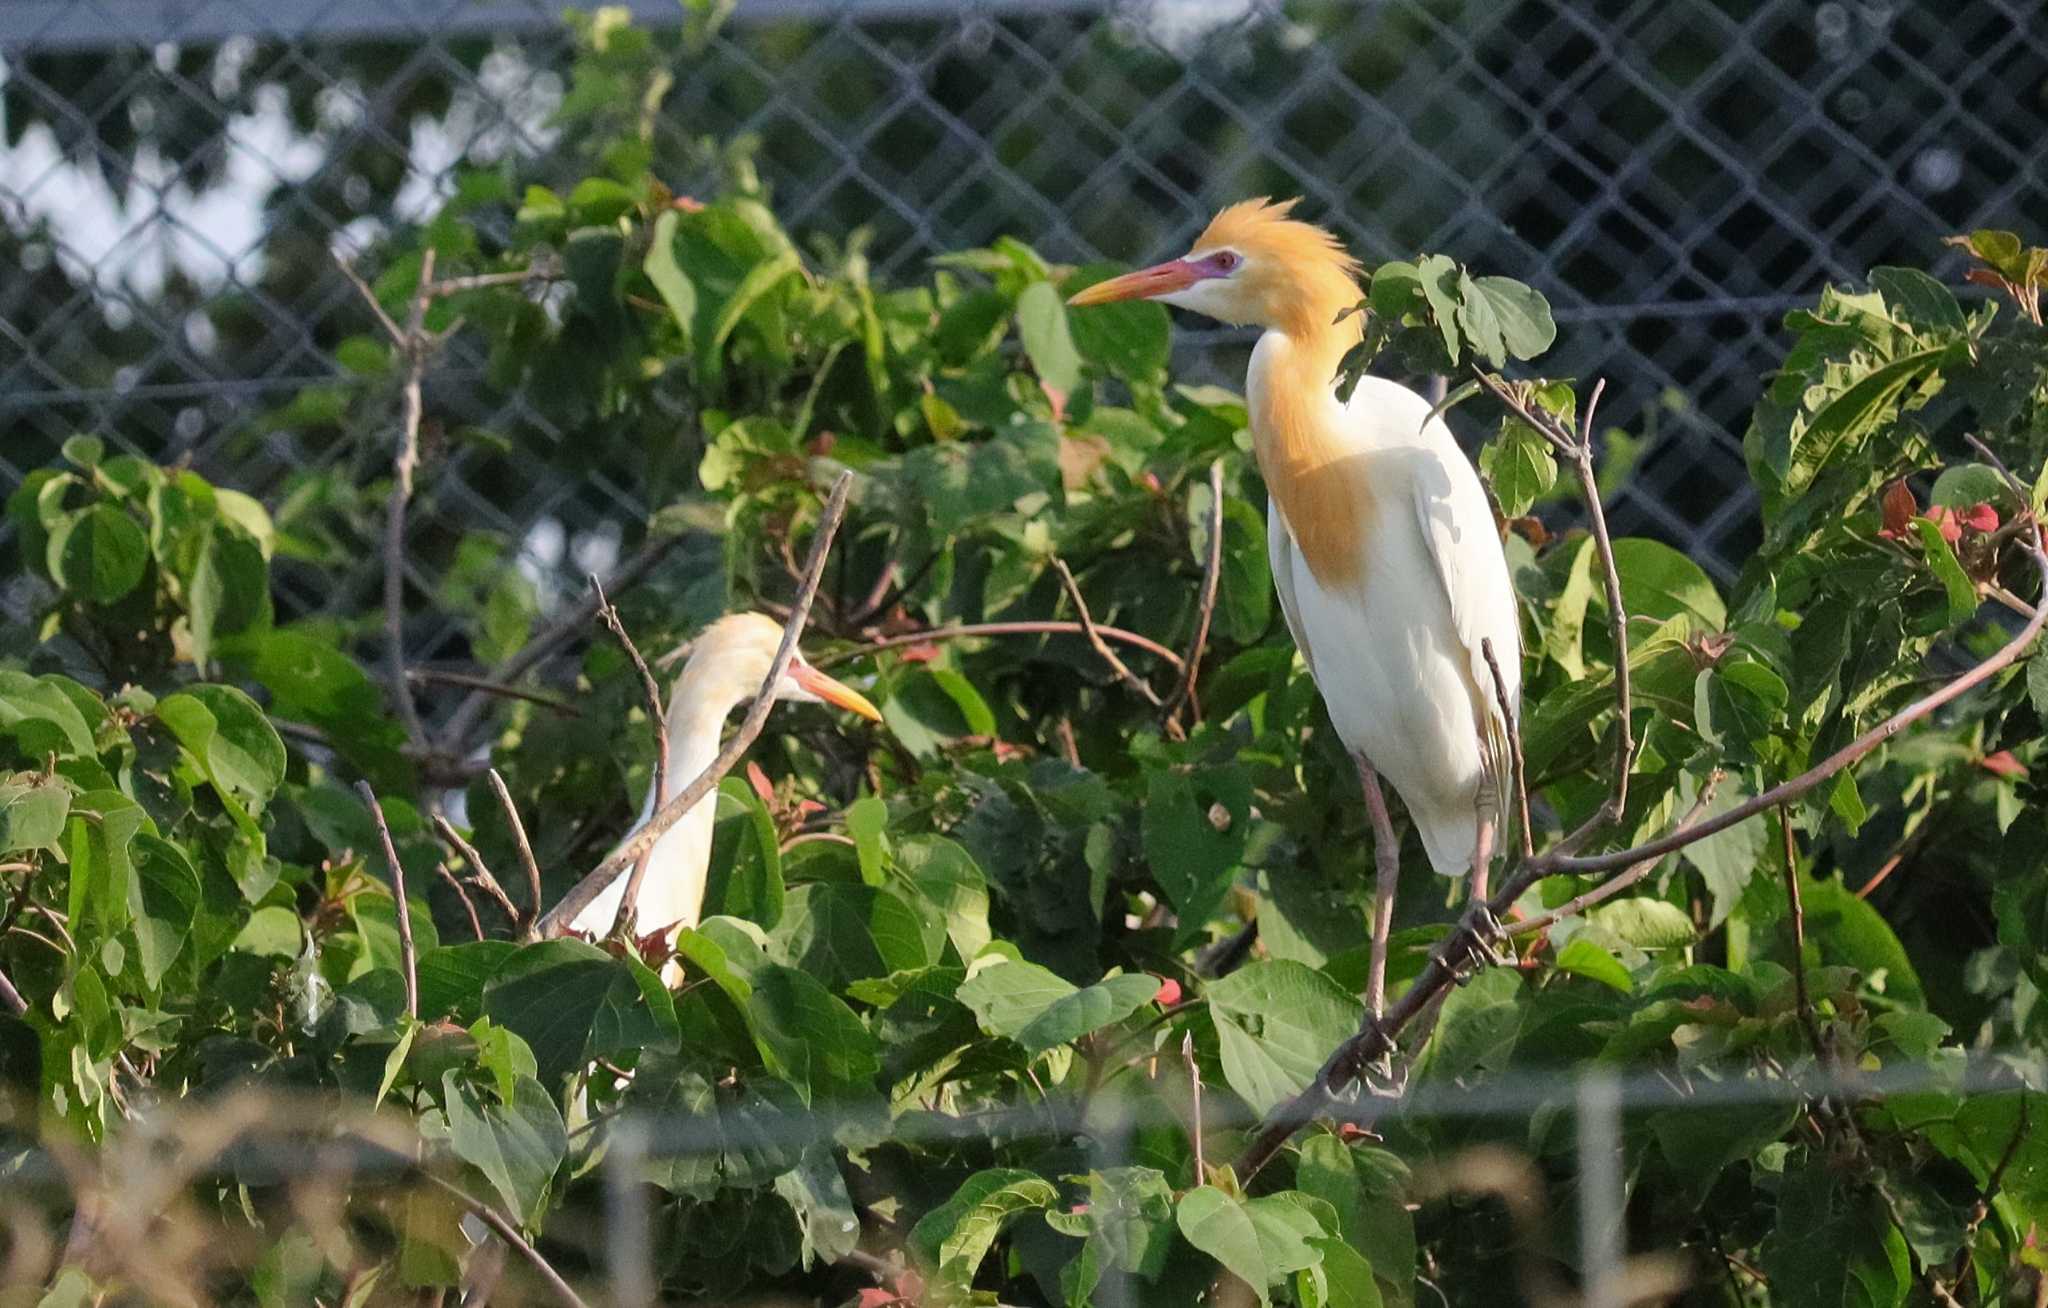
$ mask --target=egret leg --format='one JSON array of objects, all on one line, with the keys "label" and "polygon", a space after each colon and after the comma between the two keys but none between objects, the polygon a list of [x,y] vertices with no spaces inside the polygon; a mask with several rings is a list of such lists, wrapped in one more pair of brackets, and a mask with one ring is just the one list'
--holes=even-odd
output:
[{"label": "egret leg", "polygon": [[1399,849],[1377,774],[1362,755],[1355,755],[1354,759],[1373,832],[1376,869],[1376,889],[1371,928],[1371,948],[1366,998],[1369,1013],[1377,1019],[1384,1011],[1386,966],[1399,868]]},{"label": "egret leg", "polygon": [[1490,868],[1495,831],[1495,822],[1491,815],[1482,815],[1478,824],[1472,863],[1470,886],[1470,898],[1473,903],[1484,903],[1488,897]]}]

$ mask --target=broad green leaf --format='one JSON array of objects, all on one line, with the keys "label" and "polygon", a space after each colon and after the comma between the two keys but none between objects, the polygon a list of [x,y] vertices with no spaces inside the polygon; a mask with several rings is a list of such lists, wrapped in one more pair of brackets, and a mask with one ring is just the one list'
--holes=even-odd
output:
[{"label": "broad green leaf", "polygon": [[1925,1003],[1925,992],[1910,957],[1883,915],[1834,877],[1826,880],[1803,880],[1802,889],[1808,940],[1818,945],[1824,960],[1846,964],[1859,970],[1867,983],[1901,1005],[1918,1006]]},{"label": "broad green leaf", "polygon": [[1461,290],[1468,305],[1476,298],[1486,303],[1496,324],[1507,355],[1518,360],[1532,360],[1547,351],[1555,340],[1556,327],[1547,299],[1535,289],[1513,279],[1501,276],[1468,278]]},{"label": "broad green leaf", "polygon": [[71,789],[56,777],[44,780],[23,773],[23,779],[0,782],[0,854],[54,847],[61,838],[71,806]]},{"label": "broad green leaf", "polygon": [[1454,261],[1444,255],[1425,255],[1416,264],[1416,273],[1431,316],[1437,325],[1449,363],[1455,367],[1461,359],[1461,336],[1457,320],[1457,312],[1459,303],[1457,289],[1461,271]]},{"label": "broad green leaf", "polygon": [[937,960],[927,950],[926,936],[917,911],[892,889],[865,885],[822,882],[791,887],[785,900],[783,915],[769,935],[790,963],[836,989],[852,981],[920,967]]},{"label": "broad green leaf", "polygon": [[1405,1204],[1410,1182],[1409,1168],[1397,1155],[1382,1149],[1347,1145],[1333,1133],[1318,1133],[1304,1140],[1297,1163],[1296,1184],[1302,1192],[1329,1203],[1338,1214],[1339,1232],[1345,1243],[1367,1259],[1379,1281],[1383,1301],[1398,1308],[1412,1303],[1417,1254],[1414,1217]]},{"label": "broad green leaf", "polygon": [[991,939],[989,920],[989,892],[986,878],[971,856],[957,843],[939,835],[910,836],[900,841],[895,852],[896,874],[940,914],[949,938],[962,961],[975,957]]},{"label": "broad green leaf", "polygon": [[1953,292],[1925,272],[1914,268],[1889,266],[1874,268],[1869,275],[1872,287],[1882,294],[1887,304],[1903,322],[1916,328],[1959,333],[1966,329],[1965,318]]},{"label": "broad green leaf", "polygon": [[[1308,1281],[1319,1308],[1383,1308],[1383,1300],[1370,1263],[1356,1249],[1340,1240],[1323,1237],[1309,1240],[1310,1246],[1322,1256],[1319,1265],[1296,1274],[1298,1281]],[[1303,1295],[1305,1308],[1310,1296]]]},{"label": "broad green leaf", "polygon": [[1335,1047],[1355,1033],[1364,1010],[1359,1001],[1328,976],[1292,960],[1265,960],[1248,965],[1208,986],[1207,995],[1218,1035],[1224,1076],[1231,1088],[1261,1115],[1306,1086]]},{"label": "broad green leaf", "polygon": [[2012,493],[1997,470],[1985,464],[1968,462],[1949,466],[1939,474],[1930,492],[1929,505],[1961,509],[1984,503],[2003,506],[2011,505]]},{"label": "broad green leaf", "polygon": [[444,1104],[448,1120],[450,1145],[458,1156],[484,1173],[520,1223],[531,1228],[542,1214],[550,1180],[566,1156],[568,1142],[564,1121],[550,1094],[535,1078],[518,1076],[509,1103],[485,1097],[470,1088],[459,1072],[450,1070],[443,1079]]},{"label": "broad green leaf", "polygon": [[61,687],[56,676],[34,677],[13,669],[0,669],[0,731],[11,732],[22,752],[33,759],[52,752],[64,756],[91,757],[97,752],[94,732],[77,704]]},{"label": "broad green leaf", "polygon": [[1585,534],[1575,547],[1565,581],[1552,608],[1543,650],[1575,682],[1586,676],[1583,653],[1585,619],[1595,588],[1593,572],[1595,544],[1591,534]]},{"label": "broad green leaf", "polygon": [[200,764],[214,787],[226,797],[262,808],[283,778],[286,761],[284,746],[262,710],[243,691],[223,685],[196,685],[158,701],[157,715]]},{"label": "broad green leaf", "polygon": [[1591,910],[1587,914],[1588,921],[1628,943],[1644,950],[1656,950],[1691,945],[1697,937],[1691,921],[1681,909],[1664,901],[1643,897],[1620,898]]},{"label": "broad green leaf", "polygon": [[1525,423],[1509,422],[1499,437],[1481,450],[1480,469],[1487,477],[1500,501],[1501,511],[1509,517],[1518,517],[1528,513],[1536,500],[1551,490],[1555,484],[1558,470],[1548,444],[1536,430]]},{"label": "broad green leaf", "polygon": [[211,524],[206,528],[184,589],[193,661],[204,668],[216,650],[217,638],[268,622],[268,569],[262,551],[254,541],[223,525]]},{"label": "broad green leaf", "polygon": [[1046,386],[1064,395],[1069,394],[1079,385],[1081,361],[1069,328],[1066,310],[1059,293],[1051,283],[1040,281],[1027,286],[1017,300],[1016,319],[1019,337],[1036,373]]},{"label": "broad green leaf", "polygon": [[1021,1169],[1002,1168],[981,1171],[970,1177],[948,1201],[924,1216],[910,1232],[910,1246],[951,1285],[963,1288],[972,1282],[975,1272],[1007,1222],[1021,1213],[1047,1208],[1058,1200],[1055,1186],[1035,1174]]},{"label": "broad green leaf", "polygon": [[676,259],[674,245],[679,213],[668,209],[657,218],[652,230],[649,250],[643,262],[643,269],[682,333],[687,350],[698,311],[698,298],[695,286]]},{"label": "broad green leaf", "polygon": [[847,808],[845,818],[848,835],[854,840],[863,880],[868,886],[877,886],[883,883],[886,846],[887,805],[873,796],[863,796]]},{"label": "broad green leaf", "polygon": [[1217,769],[1201,779],[1218,790],[1214,801],[1224,804],[1228,823],[1221,831],[1210,816],[1211,806],[1197,789],[1194,776],[1157,769],[1147,776],[1147,796],[1141,822],[1144,850],[1155,877],[1178,912],[1184,929],[1199,929],[1221,904],[1245,849],[1250,794],[1239,788],[1242,778]]},{"label": "broad green leaf", "polygon": [[[1271,623],[1273,586],[1265,520],[1254,507],[1243,501],[1226,496],[1224,511],[1224,539],[1218,588],[1218,608],[1224,633],[1234,642],[1246,646],[1257,641]],[[1199,558],[1207,559],[1207,487],[1200,487],[1191,499],[1191,517],[1195,515],[1195,501],[1202,501],[1197,530]]]},{"label": "broad green leaf", "polygon": [[[1721,927],[1740,900],[1766,851],[1769,840],[1768,820],[1760,815],[1686,846],[1682,855],[1704,876],[1712,901],[1707,927],[1710,931]],[[1702,818],[1710,818],[1739,805],[1748,797],[1746,789],[1731,775],[1702,812]],[[1689,810],[1696,797],[1698,782],[1688,774],[1681,782],[1680,803]]]},{"label": "broad green leaf", "polygon": [[1599,982],[1623,994],[1633,994],[1635,984],[1627,969],[1609,951],[1585,936],[1577,936],[1557,952],[1555,963],[1558,970]]},{"label": "broad green leaf", "polygon": [[520,949],[513,941],[491,939],[456,943],[425,951],[417,960],[417,977],[421,1020],[429,1022],[445,1018],[467,1026],[482,1015],[484,987],[506,960]]},{"label": "broad green leaf", "polygon": [[1469,273],[1460,269],[1457,284],[1459,300],[1457,320],[1476,360],[1495,370],[1506,366],[1506,351],[1500,322],[1491,299],[1480,290]]},{"label": "broad green leaf", "polygon": [[1153,1000],[1159,990],[1158,979],[1142,972],[1111,977],[1056,999],[1012,1037],[1032,1057],[1122,1020]]},{"label": "broad green leaf", "polygon": [[955,992],[955,998],[974,1012],[983,1029],[994,1036],[1016,1037],[1058,1002],[1079,993],[1076,986],[1035,963],[1006,960],[989,965],[965,980]]},{"label": "broad green leaf", "polygon": [[1251,1287],[1265,1305],[1271,1303],[1270,1287],[1293,1273],[1318,1264],[1321,1254],[1310,1242],[1325,1235],[1309,1211],[1282,1194],[1244,1202],[1214,1187],[1203,1184],[1182,1196],[1176,1211],[1176,1223],[1191,1245],[1212,1257]]},{"label": "broad green leaf", "polygon": [[816,1262],[830,1264],[840,1261],[859,1244],[860,1225],[836,1158],[831,1148],[815,1145],[805,1148],[799,1165],[775,1178],[774,1189],[795,1211],[802,1242],[801,1251],[802,1266],[807,1270]]},{"label": "broad green leaf", "polygon": [[807,1105],[870,1091],[881,1065],[874,1037],[847,1005],[809,973],[793,968],[770,964],[755,970],[747,1010],[758,1042],[773,1055],[776,1072],[789,1082]]},{"label": "broad green leaf", "polygon": [[132,925],[137,947],[137,958],[145,983],[153,990],[160,986],[165,975],[190,936],[201,904],[201,880],[181,847],[144,830],[137,833],[129,849],[134,876],[129,890]]},{"label": "broad green leaf", "polygon": [[47,548],[47,569],[63,588],[89,603],[109,605],[129,594],[141,580],[149,560],[148,539],[130,514],[106,503],[83,510],[63,520],[50,532]]},{"label": "broad green leaf", "polygon": [[1103,1265],[1150,1279],[1156,1278],[1165,1267],[1171,1249],[1174,1220],[1172,1192],[1163,1173],[1151,1167],[1133,1166],[1106,1169],[1089,1175],[1089,1240],[1100,1248]]},{"label": "broad green leaf", "polygon": [[1796,432],[1784,483],[1787,494],[1802,494],[1840,451],[1858,444],[1873,431],[1909,387],[1961,357],[1962,345],[1957,343],[1916,351],[1877,367],[1823,403]]},{"label": "broad green leaf", "polygon": [[1732,658],[1701,672],[1695,684],[1694,718],[1701,736],[1734,758],[1748,758],[1766,740],[1784,711],[1789,692],[1783,680],[1765,664],[1745,658]]},{"label": "broad green leaf", "polygon": [[772,813],[745,780],[727,776],[719,786],[711,861],[704,901],[708,911],[746,920],[768,929],[780,923],[787,898],[780,841]]},{"label": "broad green leaf", "polygon": [[1761,1249],[1761,1263],[1773,1286],[1798,1286],[1795,1303],[1847,1308],[1895,1308],[1905,1302],[1910,1283],[1908,1251],[1874,1191],[1864,1189],[1822,1160],[1814,1160],[1788,1172],[1778,1187],[1775,1217]]},{"label": "broad green leaf", "polygon": [[[1074,344],[1081,355],[1128,381],[1153,384],[1163,377],[1170,355],[1170,318],[1164,306],[1150,301],[1128,301],[1089,307],[1088,312],[1066,315]],[[1108,265],[1089,265],[1078,270],[1061,289],[1068,295],[1111,276],[1114,269]]]},{"label": "broad green leaf", "polygon": [[1719,632],[1726,623],[1726,607],[1705,571],[1684,555],[1661,543],[1647,538],[1627,537],[1613,541],[1616,569],[1620,576],[1623,604],[1632,618],[1645,617],[1659,623],[1684,614],[1699,632]]},{"label": "broad green leaf", "polygon": [[624,963],[585,941],[562,939],[526,945],[502,963],[483,989],[482,1008],[493,1023],[518,1035],[531,1049],[537,1065],[536,1076],[544,1085],[555,1086],[572,1071],[581,1068],[597,1016],[617,978],[624,974]]}]

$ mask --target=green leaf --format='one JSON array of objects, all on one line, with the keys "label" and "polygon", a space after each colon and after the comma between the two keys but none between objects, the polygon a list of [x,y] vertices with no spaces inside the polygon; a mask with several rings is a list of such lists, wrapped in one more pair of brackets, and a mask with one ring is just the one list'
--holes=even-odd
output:
[{"label": "green leaf", "polygon": [[1080,382],[1081,359],[1069,330],[1067,313],[1059,293],[1050,282],[1039,281],[1027,286],[1017,299],[1016,320],[1019,337],[1036,373],[1046,386],[1063,394],[1071,394]]},{"label": "green leaf", "polygon": [[1247,965],[1207,987],[1207,997],[1217,1030],[1225,1081],[1256,1113],[1263,1114],[1307,1085],[1333,1049],[1356,1032],[1364,1008],[1357,999],[1325,974],[1293,960],[1264,960]]},{"label": "green leaf", "polygon": [[814,1145],[806,1148],[798,1166],[775,1178],[774,1189],[795,1211],[801,1239],[801,1264],[808,1271],[815,1262],[829,1265],[838,1262],[858,1246],[860,1225],[836,1158],[831,1148]]},{"label": "green leaf", "polygon": [[[1244,501],[1226,496],[1224,511],[1224,536],[1217,604],[1224,634],[1234,643],[1248,645],[1257,642],[1271,622],[1273,587],[1265,521],[1256,508]],[[1190,513],[1197,559],[1207,559],[1208,487],[1198,485],[1190,495]]]},{"label": "green leaf", "polygon": [[1505,367],[1506,352],[1501,325],[1490,298],[1482,292],[1468,272],[1460,270],[1458,277],[1458,322],[1476,359],[1495,369]]},{"label": "green leaf", "polygon": [[995,1036],[1016,1037],[1055,1004],[1078,993],[1076,986],[1036,963],[1005,960],[991,964],[964,980],[955,993],[956,1000],[973,1011],[983,1030]]},{"label": "green leaf", "polygon": [[1627,969],[1609,951],[1582,934],[1573,939],[1557,953],[1555,964],[1558,970],[1599,982],[1623,994],[1633,994],[1634,982]]},{"label": "green leaf", "polygon": [[712,853],[705,898],[707,909],[772,929],[781,922],[787,898],[780,840],[771,811],[745,780],[728,776],[719,785]]},{"label": "green leaf", "polygon": [[1699,735],[1734,758],[1750,758],[1767,738],[1782,716],[1789,693],[1784,681],[1764,663],[1737,657],[1701,672],[1695,683],[1694,716]]},{"label": "green leaf", "polygon": [[1148,773],[1146,800],[1140,823],[1146,856],[1156,879],[1180,916],[1183,929],[1200,929],[1221,905],[1244,853],[1249,813],[1249,793],[1241,788],[1242,778],[1217,769],[1202,779],[1218,789],[1217,801],[1223,804],[1228,825],[1220,831],[1209,815],[1211,807],[1197,791],[1194,777],[1182,773],[1157,770]]},{"label": "green leaf", "polygon": [[752,992],[747,1009],[758,1043],[771,1055],[773,1068],[788,1081],[807,1105],[870,1091],[881,1066],[875,1039],[851,1009],[808,972],[769,963],[757,969],[751,978]]},{"label": "green leaf", "polygon": [[1824,1160],[1815,1160],[1788,1172],[1779,1186],[1775,1219],[1761,1249],[1761,1263],[1773,1286],[1797,1287],[1795,1303],[1847,1308],[1893,1308],[1905,1302],[1910,1277],[1906,1247],[1873,1193],[1858,1193],[1851,1178],[1842,1176]]},{"label": "green leaf", "polygon": [[567,200],[577,222],[589,224],[608,224],[634,206],[637,199],[631,190],[619,182],[603,177],[587,177],[578,182]]},{"label": "green leaf", "polygon": [[687,350],[698,310],[698,295],[694,284],[677,261],[673,244],[680,215],[672,209],[663,212],[656,220],[652,230],[650,248],[643,262],[643,269],[680,329]]},{"label": "green leaf", "polygon": [[511,941],[493,939],[457,943],[430,950],[420,955],[416,965],[421,1020],[429,1022],[445,1018],[467,1026],[481,1016],[485,985],[510,956],[518,952],[519,946]]},{"label": "green leaf", "polygon": [[2012,492],[1998,471],[1986,464],[1967,462],[1949,466],[1939,474],[1930,492],[1929,505],[1957,509],[1969,508],[1981,503],[2011,506],[2013,502]]},{"label": "green leaf", "polygon": [[918,912],[891,888],[820,881],[797,886],[789,890],[781,917],[769,936],[789,962],[835,989],[853,981],[921,967],[936,960],[927,949],[926,936]]},{"label": "green leaf", "polygon": [[1011,1168],[981,1170],[967,1179],[950,1199],[921,1218],[909,1233],[909,1244],[925,1265],[939,1271],[949,1283],[965,1288],[1008,1220],[1021,1213],[1049,1207],[1058,1200],[1055,1186],[1032,1172]]},{"label": "green leaf", "polygon": [[1979,605],[1975,586],[1961,566],[1952,548],[1934,523],[1923,517],[1914,519],[1914,525],[1919,535],[1924,556],[1936,577],[1943,585],[1948,600],[1948,625],[1953,626],[1969,620]]},{"label": "green leaf", "polygon": [[[1170,355],[1170,318],[1164,305],[1135,299],[1092,307],[1085,313],[1066,316],[1075,346],[1081,355],[1127,381],[1156,384],[1164,377]],[[1061,289],[1068,295],[1113,275],[1114,269],[1111,265],[1089,265],[1078,270]]]},{"label": "green leaf", "polygon": [[51,673],[39,678],[11,669],[0,669],[0,729],[13,735],[23,754],[35,758],[52,752],[62,757],[93,757],[97,752],[94,732],[76,701],[62,688],[65,680]]},{"label": "green leaf", "polygon": [[1397,1155],[1382,1149],[1347,1145],[1333,1133],[1313,1134],[1303,1143],[1297,1163],[1296,1184],[1302,1192],[1330,1204],[1337,1213],[1342,1240],[1365,1257],[1379,1280],[1383,1301],[1398,1308],[1412,1303],[1417,1254],[1414,1217],[1405,1203],[1411,1180],[1407,1166]]},{"label": "green leaf", "polygon": [[1449,363],[1455,367],[1461,358],[1460,334],[1457,319],[1459,303],[1457,287],[1462,272],[1454,261],[1444,255],[1426,255],[1416,265],[1417,277],[1431,316],[1438,328]]},{"label": "green leaf", "polygon": [[71,789],[56,778],[27,778],[0,783],[0,854],[54,847],[61,838],[71,805]]},{"label": "green leaf", "polygon": [[1838,880],[1803,880],[1801,893],[1809,940],[1819,947],[1823,959],[1853,967],[1863,974],[1865,982],[1898,1003],[1916,1007],[1925,1003],[1925,992],[1910,957],[1883,915]]},{"label": "green leaf", "polygon": [[956,952],[962,960],[975,958],[990,941],[988,884],[983,872],[963,847],[940,835],[909,836],[898,845],[895,860],[897,876],[938,912]]},{"label": "green leaf", "polygon": [[1536,500],[1551,490],[1556,482],[1558,469],[1548,444],[1536,430],[1525,423],[1515,421],[1507,424],[1499,437],[1480,450],[1480,469],[1490,482],[1500,502],[1502,512],[1511,518],[1527,514]]},{"label": "green leaf", "polygon": [[1583,653],[1585,617],[1595,588],[1592,567],[1595,550],[1592,535],[1586,534],[1579,541],[1573,552],[1565,581],[1552,608],[1543,650],[1575,682],[1586,676]]},{"label": "green leaf", "polygon": [[[1683,856],[1703,875],[1712,899],[1707,930],[1720,928],[1740,900],[1766,850],[1770,836],[1766,818],[1760,815],[1692,843],[1683,849]],[[1702,818],[1711,818],[1739,805],[1748,797],[1745,789],[1731,775],[1702,812]],[[1698,781],[1688,773],[1681,781],[1680,806],[1689,809],[1697,797]]]},{"label": "green leaf", "polygon": [[1532,360],[1547,351],[1555,340],[1556,326],[1547,299],[1533,288],[1513,279],[1501,276],[1486,276],[1466,279],[1460,290],[1469,306],[1475,298],[1485,302],[1497,327],[1507,355],[1520,360]]},{"label": "green leaf", "polygon": [[1823,402],[1795,433],[1784,485],[1787,495],[1801,495],[1838,453],[1857,444],[1867,437],[1893,408],[1908,387],[1960,358],[1964,345],[1956,343],[1913,352],[1873,369],[1853,384]]},{"label": "green leaf", "polygon": [[493,1022],[519,1036],[532,1049],[538,1080],[552,1087],[584,1064],[586,1051],[599,1011],[625,966],[619,960],[584,941],[561,939],[527,945],[502,963],[483,990],[483,1011]]},{"label": "green leaf", "polygon": [[870,886],[877,886],[883,883],[887,841],[884,835],[888,815],[887,807],[881,800],[871,796],[863,796],[847,808],[845,818],[848,835],[854,840],[863,881]]},{"label": "green leaf", "polygon": [[283,778],[287,758],[283,744],[261,708],[241,690],[224,685],[196,685],[158,701],[156,713],[178,740],[197,760],[217,792],[234,804],[245,801],[259,809],[266,804]]},{"label": "green leaf", "polygon": [[47,565],[50,575],[66,590],[91,603],[105,605],[123,598],[141,581],[149,559],[148,539],[129,513],[104,503],[67,517],[50,532],[47,547]]},{"label": "green leaf", "polygon": [[136,834],[129,849],[134,875],[129,891],[131,916],[138,961],[145,983],[155,991],[189,938],[201,905],[201,879],[183,850],[176,845],[144,830]]},{"label": "green leaf", "polygon": [[1681,909],[1664,901],[1643,897],[1621,898],[1587,913],[1588,921],[1637,948],[1652,950],[1680,947],[1692,944],[1697,937],[1691,921]]},{"label": "green leaf", "polygon": [[1913,268],[1889,266],[1872,269],[1869,281],[1901,320],[1916,328],[1960,332],[1966,329],[1966,320],[1954,294],[1940,282],[1923,271]]},{"label": "green leaf", "polygon": [[1176,1212],[1176,1223],[1191,1245],[1215,1259],[1254,1290],[1263,1304],[1271,1304],[1270,1287],[1292,1273],[1317,1265],[1322,1255],[1310,1242],[1325,1235],[1309,1211],[1282,1194],[1243,1202],[1215,1187],[1202,1185],[1182,1196]]},{"label": "green leaf", "polygon": [[1171,1250],[1174,1219],[1172,1192],[1162,1172],[1147,1166],[1108,1168],[1089,1175],[1089,1241],[1098,1247],[1103,1265],[1152,1280],[1158,1277],[1165,1267]]},{"label": "green leaf", "polygon": [[237,633],[268,621],[268,565],[255,541],[220,525],[207,527],[184,591],[193,661],[203,668],[213,655],[217,636]]},{"label": "green leaf", "polygon": [[1159,991],[1159,979],[1143,973],[1114,976],[1056,999],[1013,1036],[1031,1057],[1057,1046],[1067,1044],[1125,1018],[1152,1001]]},{"label": "green leaf", "polygon": [[1308,1244],[1321,1255],[1320,1266],[1304,1270],[1296,1276],[1321,1282],[1320,1304],[1327,1308],[1382,1308],[1384,1302],[1371,1265],[1356,1249],[1340,1240],[1325,1237],[1310,1240]]},{"label": "green leaf", "polygon": [[1726,606],[1705,572],[1687,556],[1659,542],[1645,538],[1627,537],[1612,542],[1616,568],[1620,578],[1623,603],[1632,619],[1640,616],[1661,623],[1680,615],[1686,616],[1698,632],[1719,632],[1726,623]]},{"label": "green leaf", "polygon": [[502,1103],[481,1096],[467,1084],[459,1071],[451,1070],[443,1077],[444,1102],[449,1126],[449,1142],[456,1155],[482,1172],[522,1224],[532,1228],[543,1211],[549,1183],[568,1151],[564,1120],[547,1090],[531,1076],[517,1076],[510,1102]]}]

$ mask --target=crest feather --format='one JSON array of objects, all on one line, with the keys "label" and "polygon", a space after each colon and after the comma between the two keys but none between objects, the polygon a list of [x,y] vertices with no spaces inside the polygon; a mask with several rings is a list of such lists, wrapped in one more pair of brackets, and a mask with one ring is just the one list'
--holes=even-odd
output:
[{"label": "crest feather", "polygon": [[1323,227],[1290,217],[1300,197],[1275,202],[1268,197],[1257,197],[1230,204],[1217,214],[1191,248],[1192,255],[1227,246],[1248,253],[1260,253],[1286,261],[1301,260],[1332,264],[1348,276],[1356,275],[1360,266],[1334,235]]}]

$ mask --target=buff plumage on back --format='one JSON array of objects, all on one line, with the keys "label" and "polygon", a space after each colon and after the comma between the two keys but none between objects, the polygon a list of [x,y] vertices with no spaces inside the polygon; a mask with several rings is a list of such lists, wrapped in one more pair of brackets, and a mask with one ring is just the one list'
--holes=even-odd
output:
[{"label": "buff plumage on back", "polygon": [[1228,247],[1245,256],[1245,292],[1263,324],[1286,335],[1285,347],[1273,350],[1258,391],[1251,424],[1263,476],[1305,562],[1322,584],[1336,589],[1353,583],[1362,571],[1366,520],[1372,503],[1368,488],[1358,481],[1354,450],[1329,429],[1328,397],[1343,355],[1360,337],[1358,316],[1336,319],[1361,298],[1358,263],[1326,229],[1289,217],[1296,200],[1275,203],[1260,197],[1234,204],[1219,212],[1193,246],[1193,256]]}]

